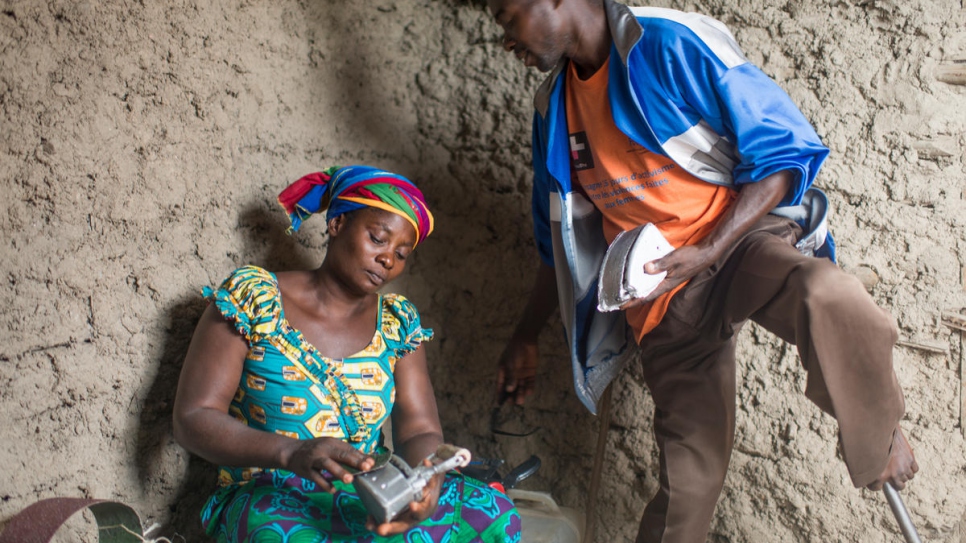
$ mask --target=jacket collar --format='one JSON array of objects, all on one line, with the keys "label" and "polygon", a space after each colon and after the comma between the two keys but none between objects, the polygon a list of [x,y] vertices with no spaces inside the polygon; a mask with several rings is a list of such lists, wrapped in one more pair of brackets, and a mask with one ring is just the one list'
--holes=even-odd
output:
[{"label": "jacket collar", "polygon": [[[628,6],[616,2],[612,0],[604,0],[604,8],[613,42],[624,65],[626,66],[628,56],[643,34],[643,30]],[[550,99],[555,83],[560,75],[567,66],[569,59],[563,58],[554,68],[536,91],[534,98],[534,107],[541,116],[545,118],[549,109]]]}]

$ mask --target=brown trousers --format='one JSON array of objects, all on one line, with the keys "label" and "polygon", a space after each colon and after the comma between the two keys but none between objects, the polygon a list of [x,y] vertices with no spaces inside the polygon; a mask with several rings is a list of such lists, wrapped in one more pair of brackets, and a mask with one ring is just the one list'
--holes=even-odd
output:
[{"label": "brown trousers", "polygon": [[735,336],[748,318],[797,347],[807,375],[806,397],[837,419],[842,450],[853,483],[859,488],[872,482],[886,466],[894,430],[904,410],[904,401],[892,367],[892,348],[898,336],[892,316],[877,307],[860,282],[826,259],[804,256],[791,245],[802,231],[793,221],[769,215],[762,219],[723,259],[697,277],[673,298],[663,322],[641,341],[643,374],[655,402],[654,431],[660,454],[660,488],[643,513],[637,542],[704,543],[727,470],[734,440],[736,391]]}]

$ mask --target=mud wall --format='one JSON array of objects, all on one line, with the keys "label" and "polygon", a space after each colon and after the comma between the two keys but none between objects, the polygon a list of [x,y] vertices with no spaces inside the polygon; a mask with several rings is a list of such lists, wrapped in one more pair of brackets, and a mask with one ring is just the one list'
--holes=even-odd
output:
[{"label": "mud wall", "polygon": [[[541,80],[499,49],[499,30],[480,3],[420,0],[233,2],[76,0],[0,0],[0,231],[2,235],[0,341],[0,438],[0,524],[40,497],[73,496],[121,499],[161,526],[153,534],[202,542],[197,513],[214,480],[213,466],[189,455],[171,439],[171,404],[183,354],[203,304],[197,289],[216,283],[235,267],[250,262],[276,270],[317,265],[326,247],[321,224],[309,224],[302,235],[288,238],[274,196],[287,182],[328,165],[360,162],[404,172],[421,183],[438,217],[437,233],[420,248],[396,289],[413,299],[438,338],[427,347],[448,439],[513,464],[537,453],[544,465],[523,487],[551,492],[560,504],[583,509],[598,426],[574,398],[556,320],[543,336],[540,390],[524,410],[501,414],[508,428],[541,429],[525,439],[491,435],[489,419],[494,364],[524,303],[535,261],[529,218],[530,95]],[[923,470],[904,495],[925,540],[965,542],[966,468],[963,417],[962,335],[942,315],[966,313],[964,169],[966,122],[966,18],[961,0],[806,0],[797,2],[747,1],[661,1],[658,5],[707,13],[727,22],[750,57],[790,93],[834,152],[817,181],[830,195],[841,266],[863,278],[876,300],[897,318],[901,336],[894,363],[907,395],[906,429]],[[875,493],[852,489],[836,448],[836,424],[803,398],[804,375],[794,350],[751,324],[742,333],[736,452],[712,528],[712,541],[881,541],[900,537],[884,500]],[[650,433],[652,405],[636,368],[629,368],[615,387],[599,515],[598,542],[631,538],[646,500],[656,487],[656,450]]]}]

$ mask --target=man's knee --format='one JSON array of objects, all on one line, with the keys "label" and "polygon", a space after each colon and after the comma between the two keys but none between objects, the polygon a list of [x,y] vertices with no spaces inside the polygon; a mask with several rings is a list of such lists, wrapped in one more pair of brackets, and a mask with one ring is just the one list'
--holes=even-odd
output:
[{"label": "man's knee", "polygon": [[897,337],[897,328],[895,320],[890,313],[877,306],[859,279],[841,269],[833,263],[825,259],[814,258],[807,261],[789,277],[789,283],[800,292],[801,300],[810,315],[827,318],[834,322],[841,320],[850,325],[861,324],[864,328],[875,329],[877,334],[892,338],[893,343]]}]

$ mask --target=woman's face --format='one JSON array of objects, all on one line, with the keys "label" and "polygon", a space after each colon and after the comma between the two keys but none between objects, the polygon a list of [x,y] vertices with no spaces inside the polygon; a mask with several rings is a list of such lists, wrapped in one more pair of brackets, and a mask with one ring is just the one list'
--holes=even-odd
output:
[{"label": "woman's face", "polygon": [[412,225],[401,216],[376,208],[366,207],[340,216],[329,221],[330,242],[326,258],[336,268],[349,284],[366,293],[374,292],[400,275],[405,268],[406,260],[412,252],[416,239],[416,233]]}]

